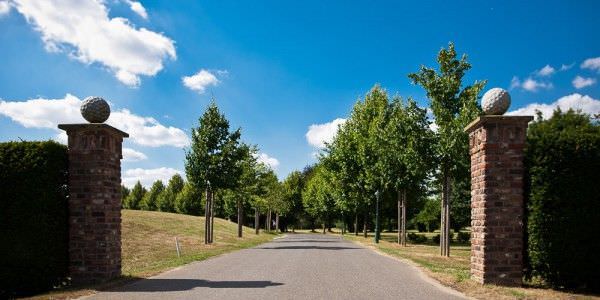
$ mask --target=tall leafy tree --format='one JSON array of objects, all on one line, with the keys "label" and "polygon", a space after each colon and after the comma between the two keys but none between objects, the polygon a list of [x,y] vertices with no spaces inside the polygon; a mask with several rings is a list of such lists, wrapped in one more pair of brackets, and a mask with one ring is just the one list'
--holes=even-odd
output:
[{"label": "tall leafy tree", "polygon": [[282,196],[285,202],[287,202],[288,212],[286,216],[287,222],[293,226],[292,229],[293,231],[298,227],[301,215],[303,213],[302,192],[305,185],[304,178],[301,172],[297,171],[292,171],[286,178],[283,183],[282,189],[283,194]]},{"label": "tall leafy tree", "polygon": [[329,180],[327,172],[322,166],[318,166],[315,172],[315,174],[307,183],[304,193],[303,202],[306,212],[311,216],[321,222],[323,231],[325,233],[326,228],[330,228],[331,220],[335,212],[335,204],[334,193],[329,187]]},{"label": "tall leafy tree", "polygon": [[124,208],[138,210],[140,209],[140,202],[141,204],[143,198],[146,193],[146,189],[141,185],[140,181],[137,181],[126,199],[125,198]]},{"label": "tall leafy tree", "polygon": [[239,162],[244,157],[244,152],[239,146],[241,133],[240,129],[230,131],[229,122],[219,110],[215,102],[212,102],[199,120],[199,126],[192,129],[192,139],[190,148],[186,153],[186,160],[185,167],[188,180],[198,188],[207,192],[207,206],[205,210],[205,243],[212,243],[213,237],[213,218],[212,211],[214,206],[212,198],[215,190],[233,188],[237,185],[242,169]]},{"label": "tall leafy tree", "polygon": [[183,187],[180,193],[178,193],[175,199],[175,210],[177,213],[200,216],[203,212],[203,192],[190,182],[186,182]]},{"label": "tall leafy tree", "polygon": [[480,93],[485,85],[486,81],[475,81],[472,85],[463,87],[463,78],[466,72],[471,68],[471,64],[467,62],[466,54],[459,59],[454,48],[454,44],[450,43],[447,49],[441,49],[437,57],[438,69],[421,66],[419,71],[408,75],[414,84],[420,85],[425,89],[435,121],[438,127],[436,137],[436,154],[439,165],[439,174],[442,186],[442,193],[440,254],[444,256],[450,256],[449,238],[450,218],[450,196],[455,194],[451,189],[458,186],[465,187],[470,185],[456,183],[470,180],[468,175],[469,169],[468,136],[463,130],[467,124],[480,114],[481,110],[477,102]]},{"label": "tall leafy tree", "polygon": [[175,201],[177,196],[183,188],[184,182],[180,174],[176,174],[171,177],[167,186],[164,190],[158,197],[157,202],[157,206],[159,211],[170,212],[175,212]]},{"label": "tall leafy tree", "polygon": [[158,180],[153,183],[153,184],[151,188],[144,196],[140,204],[140,208],[143,210],[155,211],[158,209],[157,205],[157,201],[160,194],[164,191],[165,187],[162,181]]}]

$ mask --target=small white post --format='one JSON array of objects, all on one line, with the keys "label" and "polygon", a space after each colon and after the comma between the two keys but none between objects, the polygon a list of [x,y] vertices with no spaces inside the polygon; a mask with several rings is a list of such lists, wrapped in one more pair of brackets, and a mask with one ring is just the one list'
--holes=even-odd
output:
[{"label": "small white post", "polygon": [[180,246],[178,240],[178,239],[179,238],[175,237],[175,241],[177,254],[178,258],[180,257]]}]

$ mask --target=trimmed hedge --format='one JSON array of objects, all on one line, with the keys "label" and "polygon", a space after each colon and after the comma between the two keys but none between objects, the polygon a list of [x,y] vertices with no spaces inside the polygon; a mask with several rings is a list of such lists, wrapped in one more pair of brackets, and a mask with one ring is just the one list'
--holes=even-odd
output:
[{"label": "trimmed hedge", "polygon": [[563,113],[559,110],[555,112],[552,118],[544,121],[538,115],[538,120],[529,127],[527,139],[526,158],[527,197],[526,210],[527,233],[526,238],[527,247],[526,260],[528,264],[527,276],[540,277],[553,287],[560,288],[600,289],[599,271],[600,267],[600,206],[600,126],[590,121],[589,116],[570,111]]},{"label": "trimmed hedge", "polygon": [[66,146],[48,140],[47,142],[12,142],[0,143],[0,298],[27,295],[46,290],[62,283],[67,273],[68,255],[68,232],[67,181],[68,160]]}]

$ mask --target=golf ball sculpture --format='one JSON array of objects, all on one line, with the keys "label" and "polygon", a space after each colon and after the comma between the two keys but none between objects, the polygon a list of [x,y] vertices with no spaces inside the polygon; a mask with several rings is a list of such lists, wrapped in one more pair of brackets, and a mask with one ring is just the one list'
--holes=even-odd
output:
[{"label": "golf ball sculpture", "polygon": [[511,101],[511,97],[507,91],[501,88],[492,88],[485,93],[482,98],[482,106],[483,112],[487,115],[501,115],[505,113],[508,109],[510,105]]},{"label": "golf ball sculpture", "polygon": [[93,123],[102,123],[106,121],[110,115],[110,108],[107,102],[103,98],[99,97],[89,97],[83,100],[80,110],[82,115],[88,122]]}]

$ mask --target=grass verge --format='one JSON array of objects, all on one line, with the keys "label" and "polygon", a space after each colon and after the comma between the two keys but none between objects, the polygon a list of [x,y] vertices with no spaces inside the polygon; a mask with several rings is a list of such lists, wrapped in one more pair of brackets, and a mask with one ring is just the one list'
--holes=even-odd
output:
[{"label": "grass verge", "polygon": [[503,287],[492,285],[482,285],[470,280],[470,246],[452,245],[449,258],[439,256],[439,246],[435,245],[408,244],[405,248],[396,243],[396,233],[390,233],[384,232],[379,244],[375,244],[372,235],[365,239],[362,235],[345,234],[344,238],[358,243],[381,252],[387,255],[409,261],[416,265],[430,277],[435,279],[444,285],[452,288],[470,297],[481,299],[600,299],[598,296],[579,294],[554,290],[531,284],[527,284],[523,287]]},{"label": "grass verge", "polygon": [[[66,299],[78,297],[93,293],[99,290],[109,289],[138,279],[152,276],[165,271],[191,262],[204,260],[208,258],[236,250],[253,247],[273,239],[276,235],[263,233],[256,235],[253,228],[243,227],[243,238],[237,238],[237,224],[226,220],[214,218],[214,243],[210,245],[204,245],[204,217],[200,217],[178,214],[148,211],[122,210],[122,277],[106,283],[96,285],[56,290],[46,294],[33,297],[33,299]],[[176,236],[180,244],[181,256],[177,256],[175,241]]]}]

